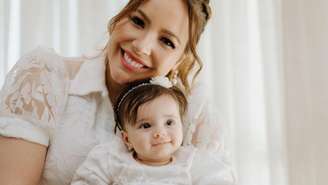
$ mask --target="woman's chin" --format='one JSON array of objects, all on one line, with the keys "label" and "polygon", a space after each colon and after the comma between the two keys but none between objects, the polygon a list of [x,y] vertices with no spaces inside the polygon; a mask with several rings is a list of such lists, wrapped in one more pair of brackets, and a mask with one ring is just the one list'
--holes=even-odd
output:
[{"label": "woman's chin", "polygon": [[125,85],[131,82],[131,80],[130,79],[120,78],[122,77],[114,79],[113,78],[113,82],[118,85]]}]

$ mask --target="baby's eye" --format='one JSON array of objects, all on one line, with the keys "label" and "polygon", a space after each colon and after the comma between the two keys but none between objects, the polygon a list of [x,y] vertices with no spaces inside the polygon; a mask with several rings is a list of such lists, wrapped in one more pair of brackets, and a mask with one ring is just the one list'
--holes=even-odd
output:
[{"label": "baby's eye", "polygon": [[130,20],[134,23],[133,24],[139,27],[144,28],[145,24],[145,23],[142,19],[137,16],[130,16]]},{"label": "baby's eye", "polygon": [[175,49],[175,46],[173,42],[169,39],[165,37],[163,37],[160,39],[162,43],[163,42],[166,46],[172,47],[170,48]]},{"label": "baby's eye", "polygon": [[167,126],[171,126],[174,125],[175,121],[174,123],[174,120],[170,120],[172,119],[168,120],[167,119],[166,124]]},{"label": "baby's eye", "polygon": [[142,123],[139,127],[139,128],[144,129],[150,128],[152,126],[148,123]]}]

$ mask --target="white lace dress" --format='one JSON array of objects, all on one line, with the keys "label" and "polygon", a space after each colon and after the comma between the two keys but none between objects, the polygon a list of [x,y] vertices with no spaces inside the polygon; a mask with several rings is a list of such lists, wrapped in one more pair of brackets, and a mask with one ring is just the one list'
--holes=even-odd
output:
[{"label": "white lace dress", "polygon": [[[48,146],[48,150],[44,170],[41,181],[41,185],[66,185],[70,183],[77,168],[85,159],[90,150],[99,143],[109,142],[113,136],[114,119],[112,107],[105,82],[105,66],[103,56],[94,57],[66,58],[58,55],[50,49],[37,48],[19,60],[7,76],[5,83],[0,93],[0,136],[14,137]],[[184,130],[184,146],[192,143],[197,147],[215,155],[217,160],[223,161],[220,169],[207,169],[220,171],[225,173],[224,179],[231,184],[235,182],[229,161],[226,157],[223,145],[222,128],[217,119],[213,117],[209,111],[208,105],[203,95],[202,86],[197,86],[189,98],[188,118]]]}]

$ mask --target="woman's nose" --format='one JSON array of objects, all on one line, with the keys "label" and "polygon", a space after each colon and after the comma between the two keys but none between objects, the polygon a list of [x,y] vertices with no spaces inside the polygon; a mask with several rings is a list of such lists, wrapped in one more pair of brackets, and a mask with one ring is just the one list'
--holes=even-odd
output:
[{"label": "woman's nose", "polygon": [[150,33],[145,33],[144,35],[140,35],[139,37],[132,41],[132,48],[135,53],[141,56],[145,56],[143,55],[149,56],[151,54],[152,48],[154,44],[155,40],[153,35]]}]

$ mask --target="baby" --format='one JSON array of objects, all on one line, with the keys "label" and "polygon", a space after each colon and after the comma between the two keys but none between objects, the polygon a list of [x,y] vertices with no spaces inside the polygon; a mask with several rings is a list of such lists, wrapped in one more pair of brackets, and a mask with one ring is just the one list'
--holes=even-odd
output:
[{"label": "baby", "polygon": [[163,77],[158,77],[147,83],[140,84],[132,88],[122,96],[116,107],[116,126],[120,129],[123,140],[129,150],[132,151],[133,158],[140,163],[152,166],[160,166],[170,164],[173,160],[173,154],[178,150],[182,143],[183,136],[182,121],[187,108],[187,101],[183,93],[177,88],[172,86],[169,80]]},{"label": "baby", "polygon": [[[165,77],[156,77],[148,82],[139,84],[128,89],[119,99],[115,107],[116,121],[115,132],[118,127],[121,133],[122,138],[113,138],[112,143],[101,144],[95,147],[89,154],[86,160],[77,171],[73,179],[72,185],[109,185],[113,184],[132,185],[142,184],[147,185],[180,185],[197,184],[192,174],[193,170],[191,168],[196,150],[193,146],[182,146],[183,134],[183,119],[187,109],[187,100],[183,93],[176,87],[172,86],[171,82]],[[211,181],[210,185],[219,183]],[[200,170],[194,170],[196,172]]]}]

